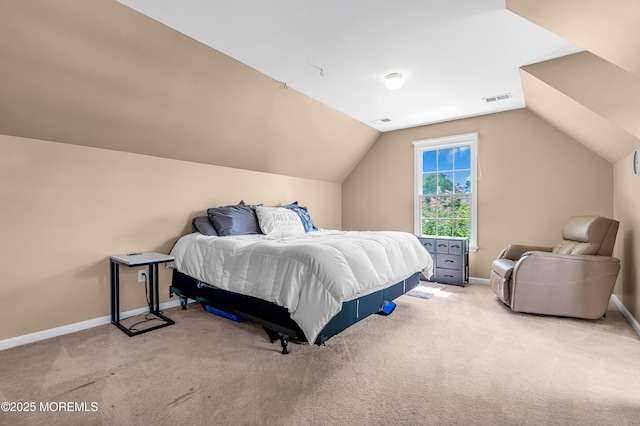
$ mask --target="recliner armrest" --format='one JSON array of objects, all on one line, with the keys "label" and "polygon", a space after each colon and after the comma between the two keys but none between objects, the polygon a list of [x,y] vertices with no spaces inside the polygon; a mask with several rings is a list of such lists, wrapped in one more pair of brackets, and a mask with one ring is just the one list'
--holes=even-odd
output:
[{"label": "recliner armrest", "polygon": [[549,259],[553,259],[558,261],[563,260],[576,262],[577,261],[597,262],[604,263],[620,263],[619,259],[611,256],[591,255],[582,255],[568,254],[552,253],[547,251],[531,250],[531,251],[523,253],[522,257],[535,257],[540,260]]},{"label": "recliner armrest", "polygon": [[581,283],[585,283],[593,279],[598,279],[606,275],[614,275],[613,284],[620,267],[620,260],[614,257],[591,255],[577,255],[561,254],[537,251],[532,251],[524,254],[516,264],[513,274],[517,286],[527,282],[532,283],[543,283],[547,285],[557,285]]},{"label": "recliner armrest", "polygon": [[504,258],[516,261],[520,259],[525,253],[530,251],[547,252],[551,252],[553,248],[552,247],[536,246],[526,245],[512,244],[507,247],[499,254],[498,259]]}]

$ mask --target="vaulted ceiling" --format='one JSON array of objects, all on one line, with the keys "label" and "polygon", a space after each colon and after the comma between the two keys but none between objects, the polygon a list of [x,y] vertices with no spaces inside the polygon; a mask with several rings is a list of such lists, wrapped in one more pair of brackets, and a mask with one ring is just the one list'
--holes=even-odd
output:
[{"label": "vaulted ceiling", "polygon": [[[504,0],[328,0],[320,1],[278,0],[180,0],[117,0],[122,3],[222,52],[275,79],[380,131],[386,131],[525,107],[518,71],[520,66],[577,52],[582,49],[559,36],[506,10]],[[397,90],[388,90],[383,83],[389,73],[402,73],[406,84]]]},{"label": "vaulted ceiling", "polygon": [[[0,133],[10,135],[102,148],[341,183],[379,136],[380,131],[241,62],[112,0],[92,0],[20,1],[0,0]],[[611,162],[617,162],[639,145],[640,126],[636,117],[640,116],[640,37],[640,8],[635,0],[618,0],[614,4],[600,0],[507,0],[508,9],[587,50],[586,51],[520,67],[520,77],[527,107]]]}]

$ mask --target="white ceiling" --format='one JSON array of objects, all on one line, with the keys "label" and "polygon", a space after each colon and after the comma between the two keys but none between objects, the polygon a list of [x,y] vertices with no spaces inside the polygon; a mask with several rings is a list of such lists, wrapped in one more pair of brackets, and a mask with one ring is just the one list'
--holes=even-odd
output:
[{"label": "white ceiling", "polygon": [[[503,0],[181,0],[117,0],[122,3],[230,56],[286,85],[381,131],[387,131],[524,107],[525,103],[518,70],[521,66],[581,51],[579,47],[505,9]],[[401,89],[393,91],[384,88],[385,75],[395,72],[403,73],[406,82]],[[487,103],[482,98],[511,93],[510,99]],[[381,118],[391,119],[389,123],[374,123]]]}]

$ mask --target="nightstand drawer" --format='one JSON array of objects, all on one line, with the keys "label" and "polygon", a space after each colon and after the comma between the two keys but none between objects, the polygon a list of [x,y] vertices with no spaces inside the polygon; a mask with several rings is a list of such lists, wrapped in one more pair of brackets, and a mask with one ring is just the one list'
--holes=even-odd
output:
[{"label": "nightstand drawer", "polygon": [[436,261],[436,268],[444,268],[462,270],[462,257],[457,255],[445,254],[438,254]]},{"label": "nightstand drawer", "polygon": [[459,255],[466,251],[465,248],[466,240],[455,239],[451,240],[445,239],[437,239],[435,243],[437,253],[453,254],[457,254]]},{"label": "nightstand drawer", "polygon": [[452,241],[449,241],[448,249],[448,253],[451,254],[461,255],[463,252],[463,250],[465,242],[464,240],[456,240]]},{"label": "nightstand drawer", "polygon": [[445,254],[449,253],[449,242],[450,241],[446,240],[437,239],[436,242],[436,252],[439,253],[445,253]]},{"label": "nightstand drawer", "polygon": [[419,237],[419,239],[421,243],[425,248],[428,252],[433,253],[435,252],[435,239],[433,238],[427,238]]},{"label": "nightstand drawer", "polygon": [[436,268],[436,282],[446,284],[464,285],[462,274],[462,270],[458,270],[441,268]]}]

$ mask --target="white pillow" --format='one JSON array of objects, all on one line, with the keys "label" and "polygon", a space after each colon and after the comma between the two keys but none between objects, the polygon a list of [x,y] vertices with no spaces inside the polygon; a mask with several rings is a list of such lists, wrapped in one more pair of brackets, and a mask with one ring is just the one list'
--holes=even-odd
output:
[{"label": "white pillow", "polygon": [[289,209],[285,208],[270,207],[256,206],[256,213],[260,227],[263,233],[269,236],[279,236],[295,234],[304,234],[305,230],[301,220],[297,213]]}]

